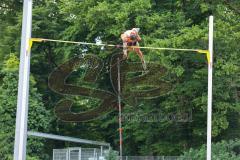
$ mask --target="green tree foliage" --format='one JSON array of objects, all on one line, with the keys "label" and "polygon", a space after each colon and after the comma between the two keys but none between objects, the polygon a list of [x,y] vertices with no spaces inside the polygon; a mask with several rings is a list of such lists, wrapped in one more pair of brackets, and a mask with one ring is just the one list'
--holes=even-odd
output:
[{"label": "green tree foliage", "polygon": [[[215,160],[223,159],[234,160],[238,160],[240,159],[239,155],[240,147],[240,143],[239,139],[235,139],[237,140],[223,141],[212,144],[212,159]],[[191,149],[187,152],[184,153],[184,154],[180,159],[184,160],[189,158],[193,160],[205,159],[206,155],[206,146],[204,145],[197,149]]]},{"label": "green tree foliage", "polygon": [[[4,75],[3,81],[0,87],[0,95],[1,99],[0,104],[0,115],[1,113],[0,122],[0,146],[1,148],[0,153],[1,159],[5,160],[10,159],[13,153],[13,148],[15,129],[15,123],[17,99],[17,88],[18,73],[17,75],[18,67],[18,59],[13,54],[5,61],[3,70],[0,72]],[[28,129],[38,131],[47,131],[48,127],[48,123],[50,122],[49,113],[45,108],[42,102],[42,95],[38,92],[36,86],[35,88],[36,83],[33,77],[31,77],[30,86],[29,110]],[[47,155],[42,154],[38,154],[43,151],[44,147],[44,141],[40,141],[34,138],[29,138],[28,143],[28,152],[30,156],[34,155],[38,157],[43,157]]]}]

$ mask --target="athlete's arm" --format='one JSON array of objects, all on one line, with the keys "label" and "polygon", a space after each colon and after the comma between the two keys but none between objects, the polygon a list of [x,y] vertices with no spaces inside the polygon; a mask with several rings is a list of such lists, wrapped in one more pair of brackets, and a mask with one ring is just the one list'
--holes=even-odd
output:
[{"label": "athlete's arm", "polygon": [[141,41],[141,37],[137,34],[137,41]]}]

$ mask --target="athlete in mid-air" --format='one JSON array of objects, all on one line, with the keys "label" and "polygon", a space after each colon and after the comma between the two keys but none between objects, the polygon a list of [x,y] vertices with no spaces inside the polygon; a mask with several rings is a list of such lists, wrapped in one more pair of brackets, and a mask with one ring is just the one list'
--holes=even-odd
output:
[{"label": "athlete in mid-air", "polygon": [[141,38],[138,33],[140,29],[138,28],[133,28],[133,29],[125,31],[122,35],[121,33],[121,38],[123,42],[123,54],[125,55],[123,55],[126,60],[128,57],[128,51],[133,51],[137,53],[141,60],[143,67],[144,70],[147,70],[146,65],[143,54],[140,49],[139,47],[138,49],[139,43],[137,42],[141,41]]}]

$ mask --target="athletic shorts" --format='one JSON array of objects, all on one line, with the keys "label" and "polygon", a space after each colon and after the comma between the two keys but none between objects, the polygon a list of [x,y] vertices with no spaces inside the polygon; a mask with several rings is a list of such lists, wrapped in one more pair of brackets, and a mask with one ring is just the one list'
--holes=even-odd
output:
[{"label": "athletic shorts", "polygon": [[137,44],[137,42],[128,42],[127,45],[130,46],[136,46]]}]

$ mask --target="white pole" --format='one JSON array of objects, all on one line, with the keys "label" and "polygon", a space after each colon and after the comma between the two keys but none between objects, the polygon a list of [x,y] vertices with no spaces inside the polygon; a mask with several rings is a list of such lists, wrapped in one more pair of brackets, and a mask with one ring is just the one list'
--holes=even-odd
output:
[{"label": "white pole", "polygon": [[30,62],[30,53],[27,53],[27,52],[29,45],[29,39],[31,38],[32,16],[32,0],[24,0],[23,12],[22,29],[21,46],[19,75],[18,90],[17,110],[16,117],[15,140],[14,149],[14,160],[25,160],[26,158],[26,152],[27,130],[28,108],[29,86]]},{"label": "white pole", "polygon": [[208,103],[207,120],[207,160],[211,160],[211,145],[212,121],[212,87],[213,69],[213,16],[210,16],[209,19],[209,48],[210,60],[208,64]]}]

